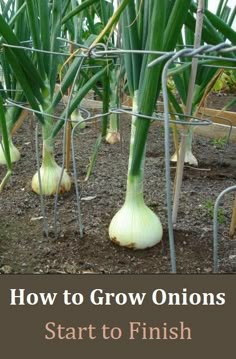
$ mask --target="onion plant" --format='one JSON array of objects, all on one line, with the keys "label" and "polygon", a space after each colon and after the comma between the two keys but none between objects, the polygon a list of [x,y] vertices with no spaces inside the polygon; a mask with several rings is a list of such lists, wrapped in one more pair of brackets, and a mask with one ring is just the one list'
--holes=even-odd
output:
[{"label": "onion plant", "polygon": [[[197,113],[201,104],[211,90],[222,70],[218,68],[227,65],[227,62],[217,61],[214,62],[205,60],[199,60],[194,57],[190,63],[188,59],[180,58],[185,63],[181,66],[176,67],[176,71],[170,70],[182,103],[181,108],[174,97],[170,92],[170,100],[175,108],[176,112],[185,113],[190,118]],[[236,34],[229,26],[233,21],[235,14],[229,18],[229,25],[226,17],[224,27],[220,26],[222,20],[215,15],[206,10],[207,16],[203,17],[204,4],[204,0],[198,0],[198,9],[195,3],[191,3],[191,10],[188,14],[185,30],[185,39],[180,38],[180,44],[190,46],[198,47],[205,42],[212,44],[217,44],[230,39],[234,45],[236,38]],[[193,126],[185,126],[185,131],[182,131],[180,150],[180,154],[177,167],[175,192],[174,199],[172,221],[176,223],[182,178],[184,162],[190,163],[192,165],[198,165],[198,161],[192,153]],[[225,7],[222,8],[222,3],[220,1],[217,13],[223,17]],[[192,27],[195,22],[195,42]],[[172,161],[177,161],[177,153],[172,157]],[[193,12],[197,12],[196,21],[194,19]],[[235,57],[232,53],[227,55],[231,57]],[[191,24],[189,18],[194,20]],[[209,19],[214,19],[213,23]],[[192,65],[191,69],[187,65]]]},{"label": "onion plant", "polygon": [[[103,112],[107,112],[115,108],[119,107],[120,103],[119,93],[119,89],[121,76],[121,63],[119,62],[119,58],[115,57],[113,59],[113,66],[111,66],[105,82],[103,85],[103,88],[106,95],[102,98],[105,102],[103,106]],[[102,132],[102,137],[106,138],[107,143],[114,144],[120,141],[119,122],[119,114],[113,112],[103,121]],[[102,1],[94,5],[95,11],[95,16],[99,19],[96,24],[104,28],[108,24],[115,10],[115,4],[106,1]],[[119,47],[120,41],[120,22],[117,26],[113,25],[113,29],[108,36],[104,37],[103,40],[104,45],[109,48],[115,48]],[[123,3],[125,5],[129,1],[117,1],[118,10]]]},{"label": "onion plant", "polygon": [[[67,13],[69,2],[65,2],[61,0],[54,0],[50,2],[43,0],[39,2],[35,0],[26,0],[25,10],[27,15],[27,19],[34,50],[32,53],[24,49],[17,36],[2,15],[0,15],[0,34],[3,40],[3,50],[6,60],[10,65],[13,73],[19,83],[30,106],[37,116],[38,120],[42,127],[43,144],[42,163],[40,170],[33,176],[32,183],[32,189],[37,193],[41,192],[46,195],[54,194],[58,190],[62,193],[69,190],[71,186],[71,182],[68,173],[57,164],[54,157],[54,144],[55,138],[64,124],[66,115],[70,115],[77,107],[81,100],[85,95],[94,85],[106,70],[105,66],[86,82],[84,86],[80,88],[73,98],[70,105],[61,115],[61,120],[56,123],[53,118],[56,106],[72,84],[80,66],[84,60],[83,53],[79,56],[74,56],[70,64],[64,67],[63,79],[60,85],[60,90],[55,92],[56,85],[58,77],[58,68],[62,61],[61,55],[57,55],[61,50],[62,23],[66,25],[66,19],[70,20],[72,12]],[[73,11],[73,15],[95,2],[87,0],[80,6],[76,7]],[[94,38],[88,39],[85,47],[90,45]],[[60,182],[60,189],[57,188]]]},{"label": "onion plant", "polygon": [[[180,37],[179,41],[181,45],[198,47],[205,42],[212,44],[221,43],[227,39],[235,43],[235,32],[230,28],[236,16],[236,6],[232,10],[228,5],[228,1],[220,1],[216,11],[216,15],[212,14],[208,9],[208,1],[200,1],[198,4],[198,12],[195,2],[191,5],[191,10],[189,13],[184,30],[184,34]],[[222,70],[216,67],[208,67],[200,65],[195,77],[196,84],[192,83],[191,88],[189,87],[191,72],[187,67],[181,74],[180,70],[173,78],[183,106],[183,110],[188,115],[197,113],[200,105],[207,96],[211,90],[218,78],[221,74]],[[185,163],[197,166],[198,164],[197,158],[192,153],[193,128],[192,126],[188,128],[188,134],[186,140],[185,159]],[[196,12],[196,18],[197,18],[195,30],[193,33],[194,16],[194,12]],[[177,152],[172,157],[172,162],[177,162]],[[198,61],[196,58],[192,60],[192,66],[196,66]],[[202,26],[203,21],[204,22],[203,33],[203,40],[201,40]],[[185,63],[189,62],[188,58],[182,59]],[[194,45],[194,32],[196,41]],[[193,21],[189,22],[191,17]],[[203,16],[204,11],[206,15]]]},{"label": "onion plant", "polygon": [[[118,93],[119,79],[119,65],[117,62],[117,58],[113,57],[113,66],[110,67],[110,70],[107,74],[103,79],[102,88],[103,86],[103,93],[102,97],[103,103],[103,113],[108,113],[110,109],[118,107],[119,99]],[[98,28],[103,29],[108,23],[112,16],[115,10],[115,6],[113,2],[103,1],[98,2],[93,5],[94,11],[92,14],[90,11],[90,16],[88,16],[89,22],[88,21],[89,30],[96,34]],[[106,138],[106,142],[113,144],[120,140],[119,127],[119,118],[118,114],[113,113],[108,116],[104,115],[102,122],[102,138]],[[107,36],[103,37],[102,42],[106,47],[111,48],[116,48],[117,43],[119,38],[116,28],[115,27]]]},{"label": "onion plant", "polygon": [[[22,43],[29,39],[29,29],[26,23],[26,15],[23,10],[25,6],[24,1],[20,0],[15,1],[9,0],[1,4],[1,12],[3,17],[7,19],[12,29],[18,38]],[[2,98],[7,99],[14,103],[15,102],[24,102],[25,98],[18,81],[14,74],[11,70],[11,68],[6,58],[4,51],[1,51],[0,54],[1,82],[1,86],[0,93]],[[23,109],[10,104],[6,108],[5,114],[8,137],[10,151],[11,157],[11,161],[14,162],[18,161],[20,157],[20,152],[15,146],[12,139],[12,132],[16,122],[22,119],[26,116],[26,111],[22,110]],[[7,160],[2,145],[0,148],[0,164],[7,164]],[[25,24],[25,26],[21,26],[21,24]]]},{"label": "onion plant", "polygon": [[[108,140],[111,139],[109,135],[108,128],[108,123],[115,125],[114,127],[118,128],[118,119],[113,117],[113,121],[109,121],[108,114],[110,108],[113,107],[109,101],[112,99],[111,92],[111,84],[117,88],[117,83],[120,83],[118,78],[115,79],[112,75],[114,68],[114,64],[110,66],[110,70],[105,74],[102,81],[103,91],[102,95],[98,96],[103,99],[103,116],[102,121],[101,132],[98,137],[95,143],[92,155],[90,161],[85,179],[87,181],[90,177],[96,162],[98,152],[102,143],[102,140],[108,136]],[[102,19],[104,27],[97,37],[92,46],[96,46],[98,44],[102,42],[103,48],[109,46],[114,47],[114,41],[111,41],[112,35],[114,31],[122,13],[126,7],[130,0],[123,0],[118,2],[118,5],[116,9],[109,2],[109,11],[107,12],[101,2],[102,13],[101,15],[101,10],[95,13]],[[119,133],[116,133],[116,142],[119,137]],[[99,92],[95,87],[95,92],[99,94]],[[115,10],[113,14],[111,10]],[[106,17],[104,15],[106,11]],[[108,17],[112,14],[112,16]]]},{"label": "onion plant", "polygon": [[[119,107],[119,85],[120,73],[120,69],[119,69],[116,64],[115,67],[111,70],[110,75],[110,99],[109,104],[110,110],[114,109],[118,107]],[[109,119],[109,125],[107,130],[106,141],[111,144],[116,144],[114,143],[120,142],[119,120],[119,114],[114,112],[110,114]]]},{"label": "onion plant", "polygon": [[2,97],[0,95],[0,128],[2,135],[1,150],[4,154],[5,162],[7,166],[7,172],[0,184],[0,193],[1,193],[5,185],[12,174],[12,166],[11,155],[9,139],[6,122],[5,114]]},{"label": "onion plant", "polygon": [[[150,247],[158,243],[162,238],[162,226],[158,217],[144,202],[143,186],[144,176],[144,168],[146,144],[151,121],[142,117],[142,115],[152,116],[161,87],[161,76],[162,64],[152,68],[147,68],[147,64],[157,57],[152,54],[138,54],[130,53],[125,55],[125,62],[126,74],[130,93],[133,99],[133,111],[131,132],[129,162],[128,166],[127,185],[125,200],[124,204],[121,209],[117,212],[110,223],[109,234],[112,241],[122,246],[138,249]],[[177,41],[180,35],[183,23],[187,16],[191,0],[164,1],[160,0],[138,1],[131,0],[129,3],[122,16],[122,41],[124,50],[133,50],[168,51],[175,49]]]},{"label": "onion plant", "polygon": [[[115,57],[113,59],[113,65],[110,71],[109,76],[109,110],[117,108],[120,106],[120,98],[119,93],[121,76],[122,62],[118,60],[120,59]],[[109,115],[107,132],[106,137],[106,141],[111,144],[114,144],[120,141],[119,116],[119,114],[114,112]],[[116,48],[120,46],[120,25],[119,23],[114,32],[109,37],[109,43],[106,44],[112,48]],[[103,8],[102,15],[103,24],[107,23],[111,13],[114,11],[114,6],[113,4],[109,11],[107,7]]]}]

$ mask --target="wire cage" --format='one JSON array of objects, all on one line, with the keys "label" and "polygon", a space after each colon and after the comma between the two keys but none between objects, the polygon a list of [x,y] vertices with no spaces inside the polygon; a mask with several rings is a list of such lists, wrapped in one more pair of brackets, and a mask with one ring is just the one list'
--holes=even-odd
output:
[{"label": "wire cage", "polygon": [[[80,108],[84,115],[83,123],[91,123],[96,120],[100,121],[103,116],[114,113],[134,115],[150,121],[159,121],[164,124],[165,154],[166,203],[167,207],[168,228],[171,264],[171,273],[177,273],[174,232],[172,193],[170,161],[170,124],[173,122],[183,128],[187,126],[208,126],[213,122],[208,118],[204,119],[187,114],[186,115],[175,113],[176,120],[173,121],[171,115],[173,115],[169,110],[169,100],[167,84],[169,70],[173,64],[179,63],[183,57],[190,59],[195,58],[203,60],[221,60],[234,62],[236,68],[236,59],[226,56],[235,51],[236,47],[226,43],[221,43],[217,45],[203,45],[196,49],[190,48],[183,48],[180,50],[166,53],[153,51],[148,51],[113,49],[109,49],[103,44],[98,44],[90,48],[83,48],[82,54],[75,53],[73,56],[82,56],[83,60],[78,68],[72,85],[70,94],[67,99],[65,116],[64,120],[62,168],[64,168],[65,162],[66,130],[66,125],[70,120],[68,115],[68,111],[72,98],[73,90],[84,66],[87,66],[86,61],[90,59],[121,59],[124,54],[129,52],[133,54],[138,53],[155,55],[156,59],[147,65],[148,68],[155,66],[160,63],[163,63],[162,76],[163,112],[157,112],[150,116],[146,116],[140,113],[135,113],[130,109],[121,105],[120,108],[113,108],[108,111],[110,112],[93,115],[83,107]],[[76,155],[74,145],[75,139],[80,133],[79,124],[75,124],[71,133],[73,174],[76,194],[77,215],[80,237],[83,238],[83,226],[81,212],[81,197],[76,166]],[[218,249],[219,245],[218,240],[218,225],[217,214],[220,200],[226,193],[236,190],[236,185],[224,190],[219,196],[215,203],[213,224],[214,232],[213,244],[214,262],[214,271],[217,272],[219,267]],[[35,137],[35,149],[40,187],[40,201],[43,220],[43,231],[48,236],[48,227],[46,210],[44,202],[44,197],[42,193],[40,173],[40,163],[38,133],[38,126],[36,126]],[[54,232],[56,238],[58,234],[58,190],[54,200]],[[27,104],[23,103],[14,102],[7,98],[4,106],[17,106],[32,111]],[[28,51],[43,51],[26,46],[21,46]],[[62,120],[61,116],[52,115],[55,121]],[[64,51],[59,54],[67,57],[72,55]],[[230,124],[229,135],[227,141],[228,143],[232,127]],[[58,185],[59,189],[63,172]],[[76,44],[76,48],[80,48],[80,44]],[[6,44],[2,44],[2,46],[11,46]]]}]

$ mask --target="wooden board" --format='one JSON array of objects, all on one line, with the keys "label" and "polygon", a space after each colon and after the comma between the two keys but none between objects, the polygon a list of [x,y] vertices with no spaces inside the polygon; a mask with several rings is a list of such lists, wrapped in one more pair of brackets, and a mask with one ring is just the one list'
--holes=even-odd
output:
[{"label": "wooden board", "polygon": [[[230,132],[229,142],[236,143],[236,113],[234,112],[217,110],[208,108],[202,108],[197,115],[198,117],[203,118],[209,118],[214,124],[207,126],[196,126],[194,133],[206,137],[218,139],[228,137]],[[230,131],[231,125],[233,130]]]},{"label": "wooden board", "polygon": [[220,124],[229,125],[236,127],[236,113],[234,112],[218,110],[207,108],[201,108],[197,116],[205,118],[209,118],[212,122]]}]

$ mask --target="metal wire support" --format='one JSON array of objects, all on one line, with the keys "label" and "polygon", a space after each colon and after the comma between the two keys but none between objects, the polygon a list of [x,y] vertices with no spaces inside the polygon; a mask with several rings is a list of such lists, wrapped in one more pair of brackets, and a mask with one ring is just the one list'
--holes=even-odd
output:
[{"label": "metal wire support", "polygon": [[[213,53],[216,52],[220,54],[223,53],[223,54],[228,52],[235,51],[235,47],[229,44],[224,42],[216,45],[203,45],[200,47],[196,49],[190,48],[184,48],[176,52],[175,51],[167,53],[152,61],[147,65],[149,68],[156,65],[165,60],[171,59],[172,57],[172,62],[179,57],[196,57],[201,59],[218,60],[220,59],[225,61],[234,62],[236,63],[236,58],[222,57],[220,57],[216,55],[209,55],[209,53]],[[219,66],[217,67],[221,67],[223,66]]]},{"label": "metal wire support", "polygon": [[165,132],[165,152],[166,174],[166,197],[167,203],[168,225],[169,240],[170,248],[171,260],[172,272],[176,274],[176,259],[174,238],[174,234],[172,218],[171,189],[170,166],[170,160],[169,119],[168,92],[167,87],[168,71],[172,63],[179,58],[183,57],[202,57],[202,53],[206,57],[211,59],[216,56],[206,55],[210,52],[220,51],[225,49],[232,48],[232,46],[225,43],[222,43],[215,46],[208,45],[204,45],[196,49],[185,48],[180,50],[177,52],[172,52],[163,55],[149,63],[148,66],[149,67],[155,66],[164,60],[168,60],[165,65],[163,69],[162,76],[162,85],[164,108]]},{"label": "metal wire support", "polygon": [[[105,56],[115,55],[119,56],[130,53],[135,54],[149,54],[156,55],[157,59],[154,60],[148,64],[148,67],[151,67],[165,60],[167,60],[179,53],[183,50],[186,50],[185,56],[192,57],[194,56],[199,58],[206,59],[219,60],[219,55],[209,55],[207,54],[217,52],[220,54],[226,54],[232,52],[236,50],[236,46],[232,46],[231,44],[225,42],[215,45],[204,45],[194,50],[192,47],[186,47],[177,52],[173,51],[168,52],[147,50],[129,50],[114,48],[116,49],[107,49],[105,45],[101,43],[91,47],[89,53],[91,57],[97,58],[101,58]],[[232,62],[236,62],[236,59],[234,58],[223,57],[224,60]]]},{"label": "metal wire support", "polygon": [[40,203],[41,211],[43,219],[43,231],[47,238],[48,238],[49,233],[48,228],[48,222],[46,218],[46,212],[44,202],[44,197],[42,191],[42,185],[40,169],[40,162],[39,157],[40,159],[39,152],[38,131],[38,122],[36,123],[35,136],[35,146],[36,156],[37,168],[39,183],[40,199]]},{"label": "metal wire support", "polygon": [[[74,136],[77,130],[80,134],[80,125],[88,122],[91,118],[91,117],[88,112],[88,114],[87,118],[82,120],[73,127],[71,135],[72,158],[73,172],[75,188],[76,196],[77,209],[78,219],[78,223],[80,235],[81,240],[83,237],[83,226],[81,209],[80,196],[80,190],[77,172],[76,165],[75,151],[74,140]],[[78,130],[77,128],[78,126]]]},{"label": "metal wire support", "polygon": [[[39,49],[31,47],[23,46],[13,45],[5,43],[1,44],[2,47],[15,48],[19,48],[26,51],[34,52],[38,52],[47,54],[58,55],[66,57],[71,56],[71,53],[69,53],[58,51],[58,52],[47,50]],[[84,57],[84,54],[75,54],[74,57]],[[87,49],[86,47],[85,49]],[[83,48],[84,50],[84,47]]]},{"label": "metal wire support", "polygon": [[[188,126],[202,126],[211,125],[212,121],[208,119],[200,119],[199,117],[186,115],[184,114],[173,112],[168,112],[169,118],[169,123],[172,123],[177,125]],[[159,112],[154,115],[150,116],[144,115],[140,113],[125,109],[121,108],[116,108],[110,110],[109,114],[114,113],[123,113],[149,120],[156,121],[164,122],[164,112]],[[173,120],[171,118],[172,114],[173,115],[178,117],[177,119]],[[186,119],[186,120],[184,120],[178,119],[182,117]],[[188,118],[192,120],[191,121],[187,121]]]},{"label": "metal wire support", "polygon": [[74,180],[76,196],[77,210],[78,218],[78,222],[80,237],[82,240],[83,236],[83,225],[81,212],[80,195],[80,187],[79,187],[77,171],[76,166],[75,152],[74,145],[74,134],[77,127],[80,130],[79,124],[80,126],[82,122],[83,123],[86,121],[81,121],[81,122],[75,125],[72,131],[71,136],[72,159],[73,171]]},{"label": "metal wire support", "polygon": [[218,251],[219,247],[218,238],[218,211],[221,199],[226,194],[233,191],[236,191],[236,185],[229,187],[221,192],[217,198],[214,207],[213,227],[213,257],[214,273],[217,273],[219,269],[219,264]]},{"label": "metal wire support", "polygon": [[[181,57],[196,57],[202,60],[220,60],[229,61],[236,64],[236,58],[225,57],[228,53],[236,50],[236,47],[226,43],[221,43],[217,45],[204,45],[196,49],[190,48],[184,48],[179,51],[167,52],[143,50],[145,51],[135,50],[109,49],[103,44],[97,44],[93,47],[87,48],[83,48],[83,52],[74,55],[82,57],[82,59],[73,82],[71,92],[68,99],[64,121],[63,147],[62,170],[61,176],[58,184],[58,190],[61,184],[65,161],[65,129],[66,125],[69,120],[69,109],[72,98],[73,89],[77,80],[85,60],[91,58],[101,58],[110,59],[121,56],[127,53],[152,54],[158,57],[146,66],[149,68],[165,61],[165,64],[162,73],[162,82],[164,106],[164,113],[158,113],[153,116],[146,116],[142,114],[138,114],[122,109],[112,109],[109,113],[119,112],[132,114],[149,120],[162,121],[164,117],[165,138],[166,188],[166,196],[168,220],[168,226],[171,262],[171,269],[172,273],[176,273],[176,260],[173,225],[172,220],[170,161],[170,133],[169,126],[172,121],[170,115],[168,105],[168,99],[167,82],[169,67],[174,63],[179,63]],[[214,270],[218,270],[218,245],[217,232],[218,228],[217,217],[218,205],[221,198],[224,194],[232,190],[236,189],[236,185],[222,192],[219,197],[215,205],[214,218]],[[76,168],[74,146],[72,145],[72,154],[77,206],[78,212],[78,220],[80,231],[80,236],[83,237],[83,226],[81,217],[80,198],[80,188],[79,188]],[[191,122],[183,120],[184,114],[176,114],[180,118],[172,122],[181,125],[208,125],[212,123],[208,120],[200,120],[196,118]],[[55,196],[54,213],[54,229],[55,237],[57,237],[57,219],[58,191]],[[35,140],[36,148],[37,165],[39,174],[39,183],[41,184],[39,162],[38,139]],[[23,104],[15,103],[8,98],[8,105],[18,106],[22,108],[26,108],[30,111],[34,112]],[[41,200],[41,206],[43,215],[45,220],[46,216],[41,188],[40,184]],[[34,52],[43,50],[25,46],[17,47]],[[105,114],[100,114],[96,116],[88,115],[84,122],[103,116]],[[45,233],[48,233],[48,228],[45,221],[44,226]],[[72,132],[72,143],[73,143],[76,125]],[[72,54],[59,52],[60,55],[68,56]],[[51,116],[59,120],[63,119],[60,117]],[[1,46],[12,46],[14,45],[3,44]],[[209,66],[209,64],[203,64],[202,66]],[[38,136],[36,129],[36,137]],[[222,67],[219,62],[219,67]],[[82,45],[76,44],[80,47]],[[39,112],[43,115],[45,113]]]},{"label": "metal wire support", "polygon": [[77,170],[76,167],[75,149],[74,142],[75,134],[79,134],[80,136],[80,132],[81,130],[80,125],[91,123],[91,120],[96,119],[102,118],[104,114],[100,114],[95,116],[91,116],[88,112],[88,117],[82,120],[73,127],[71,135],[72,158],[73,172],[76,196],[77,210],[79,231],[80,235],[80,239],[82,239],[84,234],[83,229],[82,212],[81,210],[80,189]]},{"label": "metal wire support", "polygon": [[164,108],[164,113],[165,145],[165,158],[166,180],[166,197],[167,207],[168,225],[169,243],[170,247],[171,265],[171,269],[172,273],[176,273],[176,256],[175,249],[174,234],[172,218],[172,210],[171,187],[170,164],[170,141],[169,118],[169,113],[168,92],[167,88],[168,72],[169,68],[173,61],[182,55],[186,54],[187,49],[182,49],[178,53],[174,55],[168,60],[163,69],[162,76],[162,85]]},{"label": "metal wire support", "polygon": [[[229,44],[225,43],[221,43],[216,45],[204,45],[196,49],[188,48],[184,48],[177,52],[173,51],[173,52],[166,53],[156,52],[155,54],[159,57],[148,64],[148,67],[151,67],[164,61],[167,61],[163,69],[162,76],[162,83],[164,106],[165,142],[165,152],[166,174],[166,199],[167,203],[168,225],[169,241],[170,247],[171,263],[171,267],[172,273],[176,273],[176,259],[174,237],[173,225],[172,220],[171,189],[170,166],[170,144],[169,123],[170,125],[168,102],[168,96],[167,85],[168,71],[172,63],[182,57],[197,57],[202,59],[219,60],[219,56],[208,55],[213,52],[226,53],[232,51],[233,47]],[[124,50],[113,50],[109,51],[105,50],[104,51],[98,50],[95,46],[90,53],[95,57],[98,57],[102,55],[117,54],[123,54],[129,52]],[[224,57],[224,60],[232,61],[236,62],[236,59],[230,59]],[[144,53],[149,53],[148,51],[144,51]]]},{"label": "metal wire support", "polygon": [[[82,57],[80,64],[76,72],[76,74],[72,84],[70,93],[68,97],[68,101],[67,101],[64,125],[63,138],[63,148],[62,165],[62,169],[59,181],[57,186],[57,190],[55,195],[54,210],[54,234],[56,240],[58,235],[57,226],[57,216],[58,218],[57,210],[58,204],[59,190],[62,181],[65,164],[65,158],[66,138],[66,127],[69,117],[69,110],[72,99],[72,95],[77,81],[80,74],[81,69],[86,57]],[[77,204],[78,208],[80,208],[79,199],[79,197],[77,197]],[[82,226],[81,224],[81,233],[83,236]]]}]

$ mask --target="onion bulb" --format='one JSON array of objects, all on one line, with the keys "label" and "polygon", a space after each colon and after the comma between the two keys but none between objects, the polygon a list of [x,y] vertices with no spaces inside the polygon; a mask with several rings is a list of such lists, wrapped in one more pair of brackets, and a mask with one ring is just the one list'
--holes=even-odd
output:
[{"label": "onion bulb", "polygon": [[[18,149],[16,148],[11,139],[10,137],[9,139],[9,147],[11,160],[12,164],[13,162],[17,162],[20,158],[20,153]],[[4,152],[3,144],[0,144],[0,163],[1,165],[5,165],[6,164],[6,160]]]},{"label": "onion bulb", "polygon": [[71,114],[71,119],[72,127],[76,127],[74,126],[78,125],[80,129],[84,129],[86,127],[85,122],[81,114],[81,110],[80,112],[79,108],[76,108]]},{"label": "onion bulb", "polygon": [[[53,153],[52,147],[48,145],[45,140],[44,145],[43,156],[43,160],[42,164],[40,168],[41,190],[43,195],[48,195],[48,196],[58,193],[56,192],[63,193],[69,191],[71,187],[71,181],[69,176],[65,169],[64,170],[57,164],[54,158]],[[31,186],[34,192],[40,195],[40,188],[39,175],[38,170],[32,178]],[[59,181],[60,182],[60,186],[58,190]],[[63,174],[62,173],[63,170]]]},{"label": "onion bulb", "polygon": [[161,241],[163,233],[161,222],[158,217],[144,202],[142,193],[136,193],[127,193],[125,202],[121,209],[116,213],[111,222],[109,228],[109,238],[115,243],[119,245],[134,249],[143,249],[151,247],[155,245]]},{"label": "onion bulb", "polygon": [[[193,166],[198,166],[198,161],[197,159],[193,154],[191,149],[186,149],[184,163],[187,163]],[[177,153],[175,152],[173,156],[171,158],[171,162],[177,162]]]},{"label": "onion bulb", "polygon": [[119,142],[120,142],[120,133],[115,131],[108,130],[108,132],[106,136],[106,142],[110,144],[115,144]]},{"label": "onion bulb", "polygon": [[[198,166],[198,162],[197,158],[193,155],[192,150],[193,131],[193,130],[192,128],[188,130],[187,138],[186,139],[186,143],[185,154],[184,163],[187,163],[194,166]],[[178,161],[177,157],[177,153],[175,151],[175,153],[171,158],[171,162],[176,162]]]},{"label": "onion bulb", "polygon": [[[49,166],[42,165],[40,169],[40,173],[42,189],[42,194],[47,195],[51,195],[56,194],[58,186],[61,176],[62,169],[55,161]],[[59,192],[59,193],[63,193],[69,191],[71,187],[71,181],[69,176],[66,171],[67,170],[63,170],[63,173],[60,185]],[[38,172],[36,172],[32,179],[32,188],[35,193],[40,194],[39,176]]]}]

